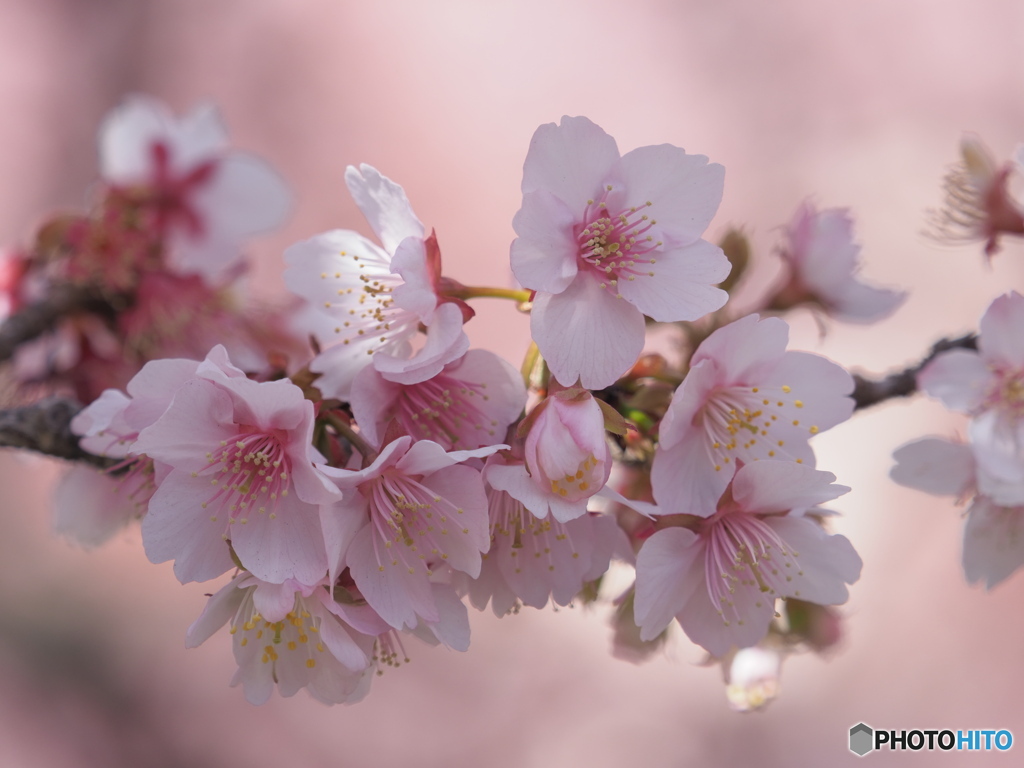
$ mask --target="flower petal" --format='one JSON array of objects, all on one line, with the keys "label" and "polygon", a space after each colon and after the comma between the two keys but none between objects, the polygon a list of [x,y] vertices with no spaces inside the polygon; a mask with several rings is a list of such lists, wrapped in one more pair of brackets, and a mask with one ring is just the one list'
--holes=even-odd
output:
[{"label": "flower petal", "polygon": [[580,274],[565,291],[556,295],[537,293],[531,316],[531,330],[533,337],[556,379],[565,386],[572,386],[579,380],[586,389],[599,389],[609,386],[632,366],[642,350],[644,341],[644,321],[642,313],[631,304],[610,294],[602,288],[596,278],[588,274]]}]

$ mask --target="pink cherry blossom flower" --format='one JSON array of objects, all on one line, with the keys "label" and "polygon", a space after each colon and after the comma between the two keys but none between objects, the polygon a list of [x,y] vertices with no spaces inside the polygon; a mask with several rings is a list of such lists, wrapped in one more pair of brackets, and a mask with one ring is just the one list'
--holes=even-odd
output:
[{"label": "pink cherry blossom flower", "polygon": [[319,582],[327,571],[328,565],[318,506],[338,496],[334,486],[313,464],[324,460],[312,446],[313,405],[291,381],[256,382],[223,369],[211,355],[197,369],[196,376],[179,387],[166,411],[150,426],[142,430],[132,449],[172,468],[152,498],[142,527],[143,543],[152,562],[175,561],[174,572],[183,583],[214,578],[234,566],[227,541],[244,566],[262,580],[278,584],[292,578],[306,584]]},{"label": "pink cherry blossom flower", "polygon": [[1024,297],[1014,291],[992,301],[980,322],[977,350],[955,349],[940,354],[918,374],[918,386],[927,393],[941,400],[948,408],[973,416],[969,431],[975,457],[981,466],[977,479],[981,492],[1003,503],[1024,504],[1024,366]]},{"label": "pink cherry blossom flower", "polygon": [[433,378],[408,385],[390,381],[372,366],[364,368],[356,377],[351,392],[352,410],[363,435],[374,445],[383,439],[385,426],[394,418],[407,434],[436,442],[447,450],[477,448],[492,444],[503,438],[507,429],[520,415],[526,402],[527,393],[519,372],[500,357],[484,350],[471,350],[462,357],[450,363]]},{"label": "pink cherry blossom flower", "polygon": [[100,157],[102,177],[114,188],[135,194],[157,208],[159,226],[169,239],[168,264],[179,273],[197,273],[215,282],[241,259],[240,245],[250,236],[276,227],[282,222],[291,205],[290,193],[277,174],[263,161],[244,153],[229,150],[225,130],[213,106],[202,106],[183,119],[176,119],[161,102],[140,95],[132,96],[108,115],[100,131]]},{"label": "pink cherry blossom flower", "polygon": [[847,586],[858,580],[862,561],[844,536],[827,534],[813,515],[828,514],[814,507],[850,490],[832,483],[836,476],[791,462],[763,461],[741,467],[714,512],[695,522],[695,528],[671,527],[657,531],[643,545],[637,557],[635,615],[643,641],[657,637],[675,617],[689,638],[714,656],[722,657],[733,647],[751,647],[764,637],[775,613],[775,599],[791,597],[829,606],[847,601]]},{"label": "pink cherry blossom flower", "polygon": [[999,251],[999,236],[1005,233],[1019,235],[1024,234],[1024,214],[1019,203],[1008,193],[1009,179],[1016,170],[1012,163],[998,164],[987,148],[976,135],[967,134],[960,143],[961,162],[952,168],[943,181],[945,200],[942,209],[929,212],[929,236],[941,242],[959,243],[983,240],[987,258]]},{"label": "pink cherry blossom flower", "polygon": [[501,617],[523,605],[541,609],[551,599],[553,603],[564,606],[570,604],[588,582],[596,580],[606,572],[613,555],[628,562],[633,560],[630,542],[613,517],[594,513],[587,514],[565,523],[549,518],[539,519],[507,493],[487,488],[491,531],[491,547],[484,556],[480,577],[469,582],[468,590],[471,603],[482,611],[490,600],[495,615]]},{"label": "pink cherry blossom flower", "polygon": [[[938,496],[951,496],[960,500],[971,498],[965,517],[962,557],[962,563],[966,579],[970,584],[983,582],[989,591],[1003,581],[1024,564],[1024,504],[1004,504],[979,491],[984,467],[977,462],[971,446],[939,438],[926,438],[903,445],[893,453],[896,464],[889,474],[899,484]],[[1020,497],[1020,487],[1006,495]]]},{"label": "pink cherry blossom flower", "polygon": [[309,587],[291,579],[282,584],[269,584],[243,572],[211,597],[203,613],[188,630],[186,644],[190,648],[200,645],[226,623],[230,623],[234,654],[238,668],[231,685],[242,684],[247,701],[255,705],[266,703],[276,685],[282,697],[290,697],[305,687],[314,698],[328,704],[358,702],[368,693],[374,670],[371,661],[375,638],[363,632],[367,624],[383,624],[367,614],[367,608],[340,604],[332,599],[328,584],[321,582]]},{"label": "pink cherry blossom flower", "polygon": [[788,282],[774,299],[773,308],[780,309],[806,303],[819,307],[828,315],[839,320],[857,323],[877,322],[890,314],[907,298],[905,292],[873,287],[857,280],[860,247],[853,239],[853,220],[845,209],[817,210],[806,201],[797,211],[785,231],[786,241],[779,253],[789,268]]},{"label": "pink cherry blossom flower", "polygon": [[[425,228],[413,212],[403,189],[365,163],[359,169],[349,166],[345,176],[347,187],[381,242],[380,246],[352,231],[336,229],[291,246],[284,255],[289,267],[284,274],[287,287],[317,309],[316,331],[325,348],[310,367],[322,375],[317,384],[325,396],[348,400],[353,378],[371,362],[386,379],[407,385],[430,379],[468,350],[469,341],[462,329],[464,314],[461,304],[445,301],[438,294],[440,257],[435,238],[425,236]],[[421,324],[428,328],[424,344],[414,352],[412,346]]]},{"label": "pink cherry blossom flower", "polygon": [[573,388],[549,396],[532,411],[526,422],[529,426],[523,450],[524,462],[489,461],[486,471],[487,482],[497,490],[506,491],[539,518],[544,519],[550,513],[559,522],[564,523],[585,515],[590,498],[604,489],[611,471],[611,456],[606,437],[604,415],[590,391]]},{"label": "pink cherry blossom flower", "polygon": [[814,455],[807,440],[849,418],[853,409],[853,379],[842,367],[818,355],[786,350],[789,326],[780,319],[750,315],[715,331],[699,346],[691,360],[691,369],[675,394],[660,427],[659,443],[652,466],[652,485],[655,500],[665,513],[683,513],[704,516],[711,515],[740,463],[772,459],[814,465]]},{"label": "pink cherry blossom flower", "polygon": [[447,645],[461,651],[468,647],[469,631],[464,605],[461,610],[448,599],[455,595],[453,588],[438,590],[437,580],[448,567],[475,577],[480,573],[481,555],[490,546],[487,501],[479,471],[462,463],[468,459],[484,457],[508,446],[497,445],[470,451],[446,452],[438,443],[402,436],[385,446],[371,464],[360,471],[323,467],[343,493],[342,499],[324,508],[324,527],[333,575],[346,567],[365,600],[390,626],[399,629],[441,624],[436,633]]},{"label": "pink cherry blossom flower", "polygon": [[644,344],[644,314],[659,321],[695,320],[725,305],[727,293],[711,286],[726,278],[731,268],[721,249],[701,239],[722,198],[724,168],[670,145],[640,147],[620,157],[615,140],[585,117],[563,117],[561,123],[543,125],[535,132],[524,166],[522,207],[512,222],[518,236],[511,246],[511,267],[521,285],[537,292],[530,319],[533,337],[557,380],[568,387],[579,381],[589,390],[609,386],[635,362]]}]

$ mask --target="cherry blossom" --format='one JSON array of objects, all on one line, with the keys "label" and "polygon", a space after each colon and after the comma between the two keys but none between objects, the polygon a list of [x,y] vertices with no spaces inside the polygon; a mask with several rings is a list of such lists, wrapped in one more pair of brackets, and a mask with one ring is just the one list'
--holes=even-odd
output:
[{"label": "cherry blossom", "polygon": [[606,438],[603,412],[590,392],[573,387],[549,396],[532,411],[525,424],[528,428],[523,449],[524,460],[520,462],[490,461],[487,468],[487,482],[496,489],[506,491],[539,518],[547,517],[549,510],[556,520],[563,523],[581,516],[586,512],[589,499],[604,488],[611,470],[611,457]]},{"label": "cherry blossom", "polygon": [[471,603],[482,611],[490,600],[494,615],[503,616],[523,605],[542,609],[549,600],[558,605],[567,606],[580,592],[586,583],[597,579],[607,571],[612,556],[631,562],[633,558],[628,539],[612,517],[595,513],[587,514],[564,523],[550,517],[540,519],[506,492],[488,488],[487,492],[491,529],[491,547],[484,556],[480,577],[469,582],[468,590]]},{"label": "cherry blossom", "polygon": [[438,443],[402,436],[384,446],[372,464],[360,470],[323,468],[343,492],[342,499],[324,508],[324,527],[333,575],[346,566],[364,598],[391,627],[416,629],[422,621],[428,625],[442,623],[437,632],[441,641],[460,651],[468,647],[469,632],[466,614],[452,589],[436,582],[449,567],[475,578],[480,572],[481,554],[489,548],[489,526],[486,497],[480,471],[461,462],[486,456],[508,446],[497,445],[470,451],[447,452]]},{"label": "cherry blossom", "polygon": [[716,330],[700,345],[692,357],[690,371],[678,389],[661,424],[659,442],[652,468],[652,484],[655,501],[665,512],[709,516],[740,464],[763,460],[789,461],[814,466],[814,454],[808,443],[811,437],[849,418],[853,410],[853,378],[838,365],[816,354],[786,350],[789,326],[780,319],[750,315]]},{"label": "cherry blossom", "polygon": [[462,357],[446,365],[440,373],[421,382],[403,384],[389,380],[372,366],[364,368],[355,378],[351,393],[351,406],[362,433],[371,443],[378,444],[383,437],[385,427],[394,418],[408,435],[436,442],[447,450],[477,448],[492,444],[503,438],[507,429],[520,415],[526,402],[527,394],[520,373],[502,358],[486,350],[470,350]]},{"label": "cherry blossom", "polygon": [[[960,500],[971,499],[965,514],[962,560],[966,580],[971,584],[983,582],[989,591],[1003,581],[1024,564],[1024,504],[1004,504],[979,491],[984,467],[976,462],[975,455],[970,445],[939,438],[924,438],[904,445],[893,453],[896,463],[890,472],[891,478],[899,484],[938,496],[951,496]],[[1016,498],[1022,494],[1019,487],[1007,495]]]},{"label": "cherry blossom", "polygon": [[216,577],[233,566],[231,550],[257,578],[278,584],[292,577],[306,584],[319,582],[328,566],[318,507],[339,495],[333,485],[313,464],[324,460],[312,446],[313,405],[291,381],[255,382],[221,367],[213,354],[197,368],[196,376],[179,386],[167,411],[140,433],[133,449],[172,468],[152,498],[142,528],[145,551],[152,562],[175,561],[175,574],[182,582],[201,581]]},{"label": "cherry blossom", "polygon": [[243,572],[211,597],[203,613],[188,630],[186,644],[190,648],[200,645],[226,623],[230,624],[234,654],[238,668],[231,685],[242,685],[247,699],[253,705],[265,704],[276,685],[282,697],[290,697],[305,687],[314,698],[328,704],[358,702],[368,693],[373,673],[372,659],[375,637],[362,631],[382,622],[367,613],[368,609],[341,604],[332,599],[328,585],[322,582],[308,586],[290,579],[283,584],[269,584]]},{"label": "cherry blossom", "polygon": [[511,267],[521,285],[537,292],[531,315],[532,335],[556,379],[567,387],[579,381],[590,390],[609,386],[633,364],[643,348],[645,315],[659,321],[695,320],[725,305],[727,293],[711,286],[728,276],[730,264],[720,249],[700,239],[721,201],[724,168],[669,144],[641,147],[621,157],[614,139],[585,117],[563,117],[561,123],[542,125],[535,133],[524,165],[523,204],[512,223],[518,236],[511,246]]},{"label": "cherry blossom", "polygon": [[100,131],[100,162],[103,179],[117,190],[136,196],[156,209],[158,227],[169,239],[168,265],[179,273],[198,273],[208,280],[217,281],[241,258],[240,247],[247,237],[278,227],[291,207],[291,195],[278,175],[260,159],[228,148],[226,133],[214,107],[202,105],[186,117],[177,120],[159,100],[137,95],[130,97],[108,115]]},{"label": "cherry blossom", "polygon": [[853,239],[853,220],[846,209],[829,209],[817,211],[811,203],[805,202],[797,211],[785,230],[786,241],[779,252],[789,268],[788,282],[774,299],[773,308],[778,309],[808,303],[821,308],[826,314],[838,320],[859,323],[872,323],[887,317],[906,299],[906,292],[873,287],[857,280],[860,247]]},{"label": "cherry blossom", "polygon": [[1024,504],[1024,400],[1024,344],[1021,340],[1024,329],[1024,297],[1011,291],[992,302],[980,321],[977,350],[957,349],[947,351],[937,356],[918,374],[918,384],[923,391],[941,400],[948,408],[973,416],[969,431],[975,459],[979,462],[978,482],[981,492],[1003,503]]},{"label": "cherry blossom", "polygon": [[[468,350],[469,342],[462,328],[465,317],[461,304],[442,300],[438,295],[440,257],[435,237],[425,237],[425,228],[413,212],[403,189],[365,163],[359,169],[349,166],[344,177],[349,190],[380,241],[380,246],[350,230],[334,230],[293,245],[286,252],[285,281],[290,290],[309,302],[320,317],[314,320],[325,349],[312,361],[311,370],[323,374],[317,384],[325,396],[348,400],[354,376],[371,362],[386,379],[407,385],[430,379]],[[413,342],[422,323],[428,330],[422,347],[414,352]]]},{"label": "cherry blossom", "polygon": [[1024,214],[1019,203],[1009,194],[1008,186],[1011,176],[1017,170],[1012,163],[998,164],[988,149],[977,136],[966,134],[960,144],[961,162],[954,166],[944,179],[945,202],[941,209],[930,212],[930,235],[941,242],[961,242],[984,241],[986,256],[991,257],[999,250],[999,236],[1004,233],[1024,235]]},{"label": "cherry blossom", "polygon": [[850,490],[833,482],[836,476],[791,462],[767,461],[744,465],[736,474],[728,493],[689,528],[675,526],[656,531],[644,544],[637,557],[635,617],[643,641],[657,637],[675,617],[689,638],[719,658],[732,648],[753,646],[765,635],[775,613],[775,599],[791,597],[829,606],[847,601],[847,585],[858,580],[862,562],[845,536],[827,534],[816,517],[827,513],[816,506]]}]

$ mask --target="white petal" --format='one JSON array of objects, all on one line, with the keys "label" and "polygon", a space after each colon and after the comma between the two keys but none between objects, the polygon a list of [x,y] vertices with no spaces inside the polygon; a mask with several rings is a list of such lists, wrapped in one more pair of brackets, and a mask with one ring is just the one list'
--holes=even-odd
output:
[{"label": "white petal", "polygon": [[388,253],[394,254],[399,244],[407,237],[424,238],[425,228],[413,212],[403,188],[367,164],[363,164],[357,169],[351,165],[346,169],[345,180],[350,193]]}]

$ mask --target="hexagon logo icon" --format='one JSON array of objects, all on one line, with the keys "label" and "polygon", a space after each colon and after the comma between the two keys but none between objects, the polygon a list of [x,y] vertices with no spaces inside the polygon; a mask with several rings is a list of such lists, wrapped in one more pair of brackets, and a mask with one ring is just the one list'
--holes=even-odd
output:
[{"label": "hexagon logo icon", "polygon": [[873,731],[871,727],[862,722],[851,728],[849,732],[849,747],[850,751],[859,756],[864,756],[868,753],[873,750]]}]

